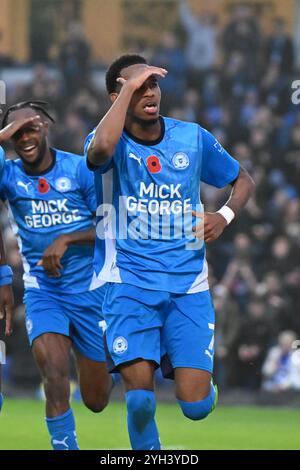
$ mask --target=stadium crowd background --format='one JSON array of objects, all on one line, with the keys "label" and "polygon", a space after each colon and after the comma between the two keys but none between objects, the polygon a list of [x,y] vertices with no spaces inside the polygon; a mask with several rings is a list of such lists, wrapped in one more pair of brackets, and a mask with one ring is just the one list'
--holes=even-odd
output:
[{"label": "stadium crowd background", "polygon": [[[274,18],[272,35],[266,35],[252,9],[246,6],[238,6],[233,10],[230,20],[221,27],[217,16],[209,14],[198,17],[182,2],[178,2],[176,29],[162,33],[158,47],[150,50],[141,42],[132,43],[126,51],[143,53],[153,64],[168,68],[169,74],[161,83],[163,95],[162,114],[199,123],[213,133],[230,153],[242,163],[254,178],[256,185],[255,195],[243,213],[225,232],[220,240],[207,248],[210,271],[210,280],[217,316],[215,370],[215,378],[221,389],[269,390],[300,389],[299,361],[290,360],[295,353],[291,345],[300,335],[300,107],[292,103],[291,82],[297,78],[296,54],[295,47],[282,18]],[[12,77],[12,81],[7,83],[7,104],[29,99],[41,99],[49,102],[56,120],[51,132],[51,141],[54,147],[82,154],[84,138],[97,123],[109,105],[104,86],[104,73],[106,64],[93,61],[90,45],[81,27],[72,16],[66,22],[68,34],[58,48],[55,60],[42,57],[41,45],[37,41],[32,60],[25,68],[31,72],[27,81],[19,70],[24,66],[1,52],[1,33],[0,38],[0,72]],[[1,225],[4,230],[9,264],[14,268],[15,316],[15,334],[7,340],[8,364],[4,369],[6,387],[12,391],[36,385],[39,379],[29,351],[24,322],[22,267],[15,239],[9,226],[6,212],[1,210]],[[208,186],[203,188],[205,209],[214,211],[225,202],[228,191],[216,191]]]}]

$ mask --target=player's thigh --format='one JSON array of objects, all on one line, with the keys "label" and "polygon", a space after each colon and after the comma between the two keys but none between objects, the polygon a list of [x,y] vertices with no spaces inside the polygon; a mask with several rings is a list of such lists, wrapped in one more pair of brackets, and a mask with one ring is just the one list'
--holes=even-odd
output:
[{"label": "player's thigh", "polygon": [[[120,369],[121,365],[128,365],[131,371],[130,375],[135,373],[134,371],[144,367],[146,369],[153,368],[153,362],[158,366],[160,362],[161,353],[160,348],[160,339],[161,329],[163,322],[163,307],[166,301],[166,294],[164,293],[151,291],[130,285],[122,284],[109,284],[107,290],[103,305],[103,312],[104,318],[107,324],[106,336],[107,348],[116,369]],[[141,363],[150,364],[142,366]]]},{"label": "player's thigh", "polygon": [[108,370],[106,362],[101,362],[92,360],[84,356],[76,350],[76,361],[79,379],[81,393],[83,397],[89,397],[108,396],[109,392],[111,388],[111,379]]},{"label": "player's thigh", "polygon": [[[63,337],[69,337],[70,324],[66,313],[67,309],[65,304],[64,295],[60,295],[38,289],[28,289],[25,293],[24,299],[25,303],[25,307],[26,327],[30,346],[37,345],[34,349],[39,351],[38,355],[40,359],[40,362],[44,363],[47,359],[52,360],[52,352],[54,356],[56,351],[44,351],[48,344],[57,341],[54,339],[38,339],[49,333],[60,335]],[[56,340],[60,342],[62,340]]]},{"label": "player's thigh", "polygon": [[34,358],[43,377],[59,380],[61,378],[68,377],[69,371],[71,341],[69,337],[55,333],[46,333],[34,339],[32,346],[32,351]]},{"label": "player's thigh", "polygon": [[122,376],[125,386],[126,391],[133,390],[154,390],[154,374],[156,366],[154,362],[150,361],[138,360],[133,361],[125,363],[120,365],[120,372]]},{"label": "player's thigh", "polygon": [[[106,357],[103,340],[104,320],[102,314],[102,304],[105,291],[101,288],[90,291],[72,295],[68,295],[67,304],[67,313],[70,324],[70,334],[75,352],[78,353],[78,357],[87,358],[86,364],[90,360],[92,365],[93,362],[97,363],[105,362]],[[81,362],[85,360],[83,358]]]}]

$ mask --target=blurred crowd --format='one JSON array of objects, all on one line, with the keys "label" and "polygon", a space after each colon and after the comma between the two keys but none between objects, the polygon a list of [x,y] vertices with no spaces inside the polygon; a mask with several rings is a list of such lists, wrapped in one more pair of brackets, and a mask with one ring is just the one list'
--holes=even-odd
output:
[{"label": "blurred crowd", "polygon": [[[209,14],[197,16],[184,1],[178,3],[178,24],[184,34],[179,35],[176,29],[162,34],[159,46],[154,50],[135,50],[146,55],[153,64],[166,68],[169,72],[167,78],[161,82],[163,96],[162,113],[175,118],[197,122],[212,132],[229,152],[249,171],[256,183],[256,192],[244,211],[227,229],[221,239],[207,248],[210,271],[210,281],[216,310],[217,324],[215,343],[215,378],[222,390],[236,387],[251,390],[262,389],[275,392],[288,389],[300,389],[300,359],[296,348],[300,341],[300,222],[300,107],[292,103],[292,81],[297,78],[296,51],[283,18],[274,18],[272,35],[265,34],[249,6],[237,6],[233,11],[229,22],[221,28],[216,16]],[[98,86],[92,78],[94,66],[91,48],[79,25],[73,23],[60,49],[55,67],[58,74],[49,74],[49,68],[54,63],[33,64],[33,81],[8,87],[8,102],[12,103],[29,98],[46,100],[51,104],[56,121],[51,136],[52,146],[82,154],[85,136],[97,123],[109,105],[103,85]],[[31,381],[36,372],[24,351],[28,350],[23,322],[22,289],[22,268],[15,241],[2,211],[2,224],[5,228],[8,259],[15,272],[16,322],[15,337],[7,342],[11,360],[18,356],[20,363],[15,365],[13,380],[23,380],[27,366],[26,380]],[[227,200],[228,192],[203,186],[205,210],[216,210]],[[11,66],[9,58],[0,58],[0,65]]]}]

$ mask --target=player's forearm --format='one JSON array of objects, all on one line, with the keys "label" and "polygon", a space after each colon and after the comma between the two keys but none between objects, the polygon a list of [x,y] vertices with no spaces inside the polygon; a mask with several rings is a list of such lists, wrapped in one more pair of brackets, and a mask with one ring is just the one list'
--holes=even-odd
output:
[{"label": "player's forearm", "polygon": [[108,162],[113,155],[124,128],[126,115],[134,90],[130,85],[125,84],[122,88],[117,98],[101,121],[96,129],[95,134],[90,144],[88,151],[88,158],[90,162],[95,165],[102,165]]},{"label": "player's forearm", "polygon": [[253,180],[247,171],[241,166],[239,175],[237,179],[234,184],[230,197],[226,204],[226,206],[230,207],[236,216],[240,211],[241,211],[248,201],[252,194],[254,190],[255,185]]},{"label": "player's forearm", "polygon": [[69,246],[69,245],[84,244],[94,244],[95,242],[96,233],[95,228],[91,228],[91,229],[84,231],[77,231],[72,233],[61,235],[61,237],[65,243]]},{"label": "player's forearm", "polygon": [[5,265],[7,264],[6,257],[5,253],[3,240],[1,232],[0,233],[0,267],[1,265]]}]

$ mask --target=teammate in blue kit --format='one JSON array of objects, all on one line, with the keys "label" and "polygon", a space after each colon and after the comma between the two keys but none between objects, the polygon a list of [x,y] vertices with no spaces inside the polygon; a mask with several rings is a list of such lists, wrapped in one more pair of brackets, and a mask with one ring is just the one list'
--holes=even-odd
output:
[{"label": "teammate in blue kit", "polygon": [[4,117],[0,138],[0,143],[11,140],[19,159],[2,161],[0,179],[0,197],[7,201],[18,228],[18,235],[24,267],[26,326],[34,357],[42,376],[46,398],[46,420],[53,448],[59,450],[78,449],[73,413],[70,407],[69,358],[71,345],[75,352],[81,393],[85,405],[94,412],[100,412],[107,404],[112,382],[106,366],[103,339],[103,318],[100,313],[105,289],[104,283],[93,278],[93,258],[95,235],[93,222],[96,205],[93,176],[87,169],[83,157],[50,148],[48,142],[49,121],[53,121],[42,102],[22,102],[9,108]]},{"label": "teammate in blue kit", "polygon": [[[135,55],[126,55],[116,60],[107,70],[106,83],[112,105],[95,130],[88,136],[85,146],[88,167],[94,171],[98,205],[97,236],[102,239],[104,233],[106,246],[105,265],[101,268],[101,253],[97,254],[100,263],[98,277],[109,282],[103,305],[103,313],[107,324],[106,339],[115,367],[119,369],[125,383],[129,435],[133,449],[160,449],[160,442],[155,420],[154,371],[163,356],[162,367],[168,357],[174,373],[176,397],[185,416],[194,420],[202,420],[213,410],[216,402],[216,391],[212,383],[214,323],[214,312],[207,279],[207,264],[205,260],[205,246],[200,237],[204,227],[204,242],[212,242],[220,236],[227,225],[246,203],[253,189],[253,183],[249,175],[222,147],[211,134],[198,125],[159,116],[161,95],[157,80],[166,76],[166,69],[147,65],[145,58]],[[233,189],[227,204],[216,213],[203,213],[200,200],[199,187],[201,181],[219,188],[232,184]],[[204,218],[199,225],[196,217]],[[102,184],[104,192],[102,204]]]},{"label": "teammate in blue kit", "polygon": [[[13,304],[13,293],[11,285],[12,283],[12,271],[10,267],[6,264],[6,260],[3,241],[1,231],[0,233],[0,320],[5,320],[5,335],[10,336],[12,332]],[[2,348],[1,342],[0,344],[0,411],[1,411],[4,399],[3,397],[1,380],[2,380],[1,370],[2,364],[5,358],[2,356],[6,353]],[[1,171],[1,165],[3,165],[3,152],[0,147],[0,173]]]}]

